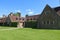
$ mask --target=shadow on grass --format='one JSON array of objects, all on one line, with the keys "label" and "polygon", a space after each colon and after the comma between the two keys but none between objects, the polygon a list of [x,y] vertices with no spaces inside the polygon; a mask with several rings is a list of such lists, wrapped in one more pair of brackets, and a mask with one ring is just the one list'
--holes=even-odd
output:
[{"label": "shadow on grass", "polygon": [[37,28],[25,27],[26,28],[37,29],[49,30],[60,30],[60,28]]}]

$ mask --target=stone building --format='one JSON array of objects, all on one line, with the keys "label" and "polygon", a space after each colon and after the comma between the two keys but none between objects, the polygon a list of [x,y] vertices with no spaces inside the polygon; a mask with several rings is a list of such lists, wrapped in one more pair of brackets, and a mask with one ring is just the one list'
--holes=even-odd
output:
[{"label": "stone building", "polygon": [[7,17],[3,15],[3,16],[4,17],[0,18],[0,25],[4,25],[5,27],[5,25],[9,26],[13,25],[10,23],[17,23],[16,27],[17,26],[19,28],[23,28],[25,19],[25,18],[20,16],[22,15],[18,13],[18,15],[11,12]]},{"label": "stone building", "polygon": [[6,21],[8,25],[11,25],[12,22],[17,22],[17,25],[15,25],[19,28],[23,28],[25,19],[24,17],[21,17],[21,15],[17,16],[12,13],[11,12],[8,16]]},{"label": "stone building", "polygon": [[[6,18],[5,16],[2,18],[0,18],[0,24],[3,24],[4,26],[4,22],[5,23],[9,25],[11,25],[11,22],[17,22],[18,23],[17,26],[19,28],[23,28],[25,26],[25,22],[28,21],[36,21],[37,24],[35,25],[37,25],[36,28],[43,28],[50,29],[48,28],[53,29],[60,29],[60,7],[51,8],[49,5],[46,5],[44,9],[41,14],[28,16],[27,14],[25,18],[20,16],[22,15],[18,13],[20,15],[18,16],[17,16],[12,13],[10,13]],[[30,24],[29,23],[29,25],[30,25]]]},{"label": "stone building", "polygon": [[56,29],[59,28],[60,30],[60,8],[59,7],[53,8],[52,8],[48,5],[47,4],[43,11],[40,15],[37,21],[38,21],[37,26],[37,28],[52,28],[50,29],[54,28]]},{"label": "stone building", "polygon": [[26,21],[37,21],[37,27],[35,28],[44,28],[49,29],[47,28],[54,29],[52,28],[57,29],[59,28],[60,30],[60,7],[51,8],[49,5],[46,5],[44,9],[41,14],[37,15],[29,16],[26,17]]}]

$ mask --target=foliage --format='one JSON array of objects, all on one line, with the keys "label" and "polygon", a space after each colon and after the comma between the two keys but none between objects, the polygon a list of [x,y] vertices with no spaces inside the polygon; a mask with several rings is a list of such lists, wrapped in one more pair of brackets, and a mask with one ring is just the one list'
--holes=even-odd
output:
[{"label": "foliage", "polygon": [[26,22],[25,23],[25,27],[30,28],[36,28],[37,26],[37,21],[28,21]]},{"label": "foliage", "polygon": [[10,24],[4,23],[5,24],[1,23],[0,22],[0,26],[6,26],[13,27],[17,27],[17,22],[11,22]]},{"label": "foliage", "polygon": [[18,13],[14,13],[15,16],[21,16],[21,13],[17,12]]},{"label": "foliage", "polygon": [[26,14],[26,17],[28,17],[28,14]]},{"label": "foliage", "polygon": [[17,27],[17,22],[11,22],[11,25],[9,26]]},{"label": "foliage", "polygon": [[0,23],[0,26],[4,25],[2,24],[4,23]]}]

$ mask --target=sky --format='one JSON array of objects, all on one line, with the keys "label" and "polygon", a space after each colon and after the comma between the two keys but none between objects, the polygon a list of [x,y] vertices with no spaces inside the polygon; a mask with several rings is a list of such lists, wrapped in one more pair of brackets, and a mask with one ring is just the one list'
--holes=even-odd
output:
[{"label": "sky", "polygon": [[59,6],[60,6],[60,4],[59,0],[0,0],[0,18],[2,15],[6,15],[10,14],[10,12],[16,13],[14,12],[20,12],[22,14],[20,15],[24,17],[26,14],[30,15],[34,15],[41,14],[41,13],[46,5],[47,4],[51,6],[53,8]]}]

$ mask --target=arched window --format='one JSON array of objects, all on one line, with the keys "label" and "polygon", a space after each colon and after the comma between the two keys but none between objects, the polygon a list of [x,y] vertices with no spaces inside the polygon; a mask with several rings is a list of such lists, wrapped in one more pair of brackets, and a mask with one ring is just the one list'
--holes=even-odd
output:
[{"label": "arched window", "polygon": [[54,24],[54,21],[51,21],[51,24]]},{"label": "arched window", "polygon": [[46,24],[46,22],[44,21],[42,21],[42,24]]},{"label": "arched window", "polygon": [[45,13],[46,15],[50,14],[50,11],[45,11]]},{"label": "arched window", "polygon": [[47,23],[48,24],[50,24],[48,20]]}]

